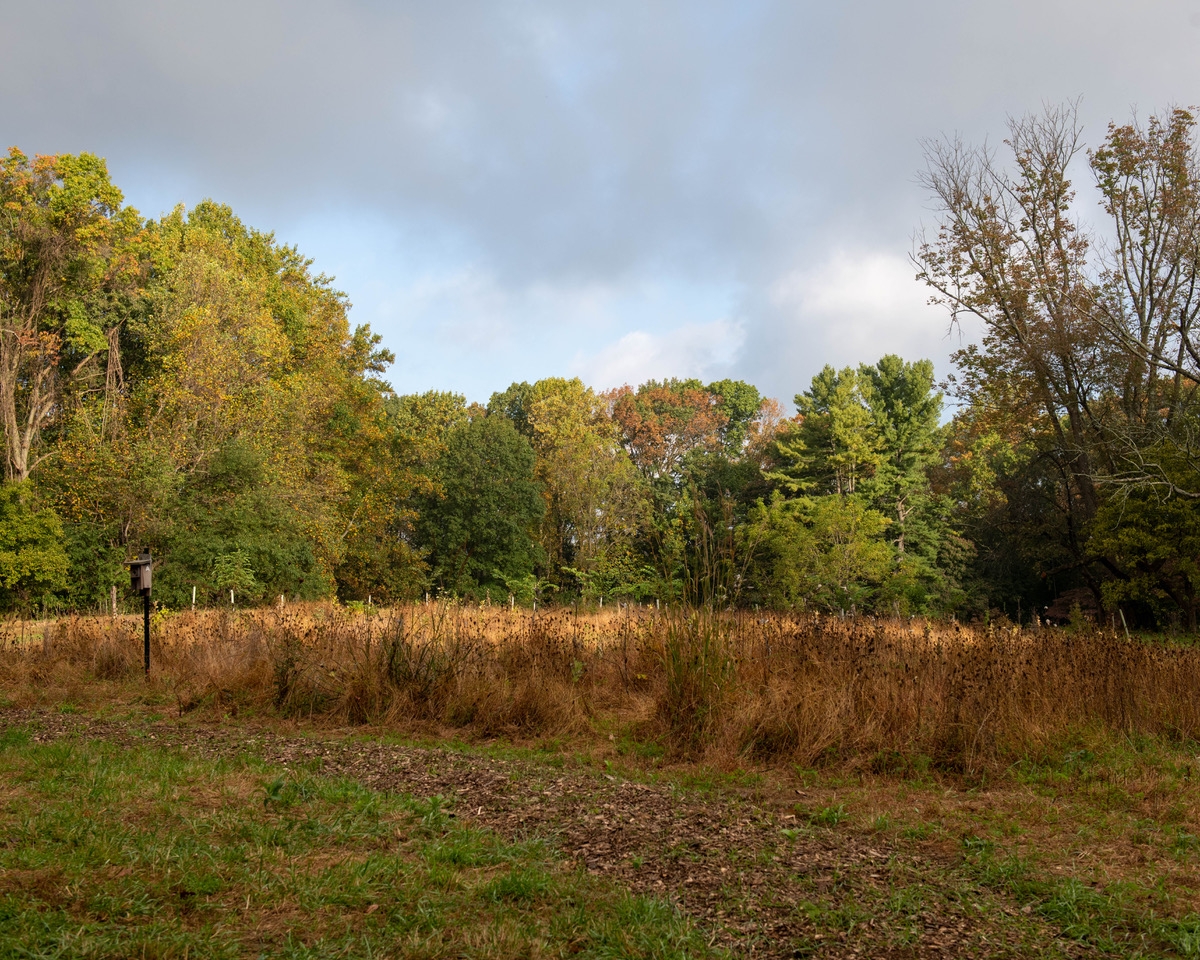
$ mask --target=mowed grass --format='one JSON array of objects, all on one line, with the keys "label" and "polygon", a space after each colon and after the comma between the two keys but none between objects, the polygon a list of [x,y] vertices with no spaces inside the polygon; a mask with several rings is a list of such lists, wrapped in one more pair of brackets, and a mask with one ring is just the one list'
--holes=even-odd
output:
[{"label": "mowed grass", "polygon": [[1200,845],[1197,841],[1197,773],[1200,769],[1197,742],[1170,743],[1154,737],[1123,737],[1065,750],[1057,757],[1019,763],[1009,774],[1026,795],[1006,811],[973,812],[977,833],[961,822],[957,831],[968,869],[984,883],[1012,897],[1025,908],[1060,929],[1065,936],[1113,956],[1161,956],[1200,957]]},{"label": "mowed grass", "polygon": [[78,740],[39,745],[20,727],[0,733],[0,957],[552,957],[702,957],[715,955],[699,932],[667,903],[627,894],[564,863],[541,842],[505,843],[492,833],[457,822],[440,800],[384,795],[343,779],[269,765],[247,756],[209,762],[151,745],[122,746]]},{"label": "mowed grass", "polygon": [[[1197,836],[1200,743],[1169,743],[1149,737],[1110,739],[1097,735],[1096,740],[1038,760],[1017,763],[1002,776],[981,782],[937,775],[928,765],[893,777],[859,776],[812,770],[800,772],[807,799],[797,806],[796,826],[783,832],[799,840],[816,830],[870,833],[903,849],[921,850],[955,864],[955,872],[975,887],[970,901],[984,907],[987,892],[1054,932],[1055,943],[1045,942],[1037,955],[1072,955],[1080,949],[1095,957],[1200,957],[1200,840]],[[910,888],[929,900],[931,894],[952,892],[952,885],[926,875]]]}]

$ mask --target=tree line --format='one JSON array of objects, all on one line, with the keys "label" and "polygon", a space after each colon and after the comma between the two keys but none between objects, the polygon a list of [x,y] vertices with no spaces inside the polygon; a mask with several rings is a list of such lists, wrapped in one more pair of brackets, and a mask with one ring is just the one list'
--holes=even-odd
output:
[{"label": "tree line", "polygon": [[[170,608],[201,603],[326,597],[383,603],[432,595],[498,602],[680,602],[977,618],[1088,615],[1195,630],[1200,604],[1200,478],[1198,464],[1200,197],[1193,115],[1186,111],[1110,127],[1099,146],[1087,150],[1073,106],[1013,121],[1003,152],[950,140],[930,144],[924,181],[938,210],[937,228],[917,238],[915,268],[955,321],[968,313],[983,322],[983,339],[955,354],[956,374],[939,385],[931,362],[886,355],[873,364],[824,369],[796,394],[794,416],[743,380],[666,379],[601,392],[566,377],[514,384],[480,405],[448,391],[399,396],[382,377],[393,358],[368,327],[350,325],[347,299],[295,249],[243,224],[229,208],[210,201],[148,220],[125,204],[103,161],[89,154],[29,157],[14,148],[0,163],[0,418],[4,426],[5,481],[0,487],[0,605],[6,609],[97,610],[126,579],[121,561],[144,546],[156,553],[156,597]],[[1068,175],[1087,169],[1100,207],[1082,210]]]}]

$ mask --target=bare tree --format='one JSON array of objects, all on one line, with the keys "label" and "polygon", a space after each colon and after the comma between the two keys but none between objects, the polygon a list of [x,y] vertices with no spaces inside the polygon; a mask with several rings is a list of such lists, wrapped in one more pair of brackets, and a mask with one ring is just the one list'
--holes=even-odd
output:
[{"label": "bare tree", "polygon": [[990,147],[969,147],[957,139],[926,144],[927,169],[921,180],[936,200],[941,220],[936,237],[920,236],[913,258],[920,278],[934,290],[933,301],[947,306],[955,323],[966,313],[980,318],[986,326],[982,351],[963,351],[959,361],[974,368],[976,378],[1002,377],[1023,384],[1022,393],[1036,402],[1066,459],[1072,495],[1087,515],[1095,510],[1093,458],[1096,440],[1103,434],[1102,413],[1093,403],[1106,373],[1105,345],[1095,311],[1098,287],[1090,260],[1091,243],[1071,210],[1075,194],[1067,172],[1083,151],[1076,108],[1069,106],[1010,121],[1007,141],[1013,167],[1003,167]]},{"label": "bare tree", "polygon": [[[920,276],[950,311],[953,323],[968,313],[983,320],[983,343],[959,351],[960,389],[973,408],[1028,445],[1032,472],[1020,495],[1051,503],[1063,520],[1061,546],[1072,559],[1053,568],[1078,570],[1101,603],[1103,582],[1115,586],[1108,595],[1169,598],[1197,621],[1195,558],[1185,542],[1198,519],[1192,510],[1169,509],[1163,501],[1191,502],[1200,499],[1200,345],[1197,341],[1200,294],[1200,177],[1191,112],[1173,108],[1164,119],[1110,126],[1100,147],[1085,151],[1075,104],[1010,121],[1004,161],[989,147],[970,147],[955,139],[928,144],[924,184],[935,199],[939,216],[937,236],[920,235],[912,258]],[[1102,202],[1094,233],[1085,230],[1069,175],[1079,168],[1089,169]]]},{"label": "bare tree", "polygon": [[1111,470],[1104,482],[1130,488],[1158,487],[1168,494],[1200,498],[1200,456],[1194,419],[1200,364],[1196,333],[1200,302],[1200,171],[1193,137],[1195,122],[1190,112],[1174,108],[1165,120],[1152,117],[1144,127],[1136,122],[1121,126],[1110,124],[1105,143],[1091,154],[1091,164],[1114,237],[1101,256],[1101,290],[1096,302],[1098,324],[1124,360],[1113,385],[1121,413],[1110,425]]}]

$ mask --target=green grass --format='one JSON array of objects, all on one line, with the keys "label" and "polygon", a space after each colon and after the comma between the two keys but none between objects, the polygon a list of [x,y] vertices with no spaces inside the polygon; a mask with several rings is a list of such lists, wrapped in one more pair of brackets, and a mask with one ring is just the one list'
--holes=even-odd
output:
[{"label": "green grass", "polygon": [[[154,738],[156,714],[127,706],[109,711],[130,748],[122,752],[86,744],[46,746],[0,732],[0,956],[412,956],[705,956],[703,936],[667,904],[634,898],[577,872],[541,843],[503,844],[492,834],[459,823],[444,799],[389,797],[321,774],[322,757],[296,761],[289,772],[257,761],[258,728],[247,729],[239,757],[205,763],[161,750]],[[725,850],[730,881],[714,902],[716,928],[755,917],[764,902],[791,912],[790,950],[819,957],[833,941],[865,951],[910,950],[936,939],[935,930],[979,922],[979,955],[1200,957],[1200,923],[1185,879],[1200,859],[1194,815],[1200,744],[1083,731],[979,780],[908,768],[881,775],[864,769],[716,770],[696,764],[659,766],[619,747],[593,751],[569,741],[454,743],[370,732],[347,738],[347,745],[421,745],[505,763],[511,779],[533,792],[568,773],[577,788],[622,779],[657,784],[683,803],[741,803],[725,815],[762,817],[772,828],[762,844]],[[634,865],[701,862],[713,852],[673,833],[628,856]],[[733,880],[797,855],[797,846],[826,851],[818,867],[800,858],[786,895]],[[740,948],[777,936],[750,932]],[[89,843],[105,855],[81,859]],[[580,808],[601,813],[600,800]],[[944,856],[960,842],[960,857]]]},{"label": "green grass", "polygon": [[276,767],[245,757],[219,761],[196,760],[143,742],[124,747],[81,740],[37,745],[20,729],[0,732],[0,957],[323,957],[346,956],[515,958],[544,956],[689,958],[714,955],[699,932],[669,904],[627,894],[564,863],[541,842],[506,843],[490,832],[460,823],[444,800],[380,794],[345,780]]},{"label": "green grass", "polygon": [[808,822],[813,825],[834,827],[844,822],[848,817],[846,805],[844,803],[824,807],[807,815]]},{"label": "green grass", "polygon": [[1180,918],[1160,917],[1147,903],[1153,891],[1141,889],[1138,884],[1115,882],[1098,888],[1071,877],[1050,877],[1037,872],[1035,863],[1029,859],[1010,854],[1001,856],[993,841],[975,837],[964,837],[963,844],[966,864],[972,873],[987,886],[1011,896],[1032,914],[1052,924],[1066,937],[1088,946],[1104,955],[1157,957],[1165,954],[1189,958],[1200,958],[1200,914],[1189,914]]}]

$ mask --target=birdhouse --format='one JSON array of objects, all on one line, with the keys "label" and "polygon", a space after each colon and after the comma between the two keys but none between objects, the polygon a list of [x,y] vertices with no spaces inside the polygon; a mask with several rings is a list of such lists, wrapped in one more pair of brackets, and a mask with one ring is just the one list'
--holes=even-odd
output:
[{"label": "birdhouse", "polygon": [[132,590],[148,596],[151,590],[152,574],[152,559],[149,549],[143,551],[141,555],[131,561],[127,561],[130,568],[130,584]]}]

